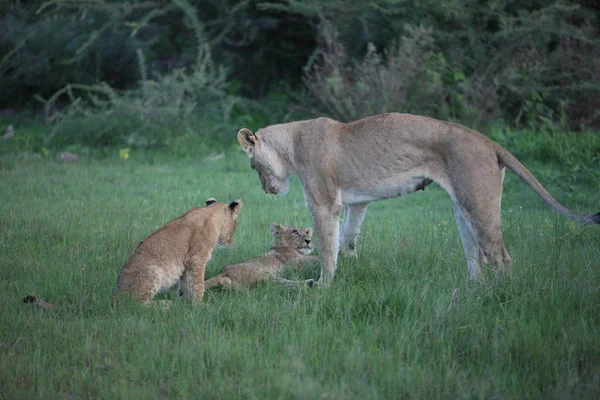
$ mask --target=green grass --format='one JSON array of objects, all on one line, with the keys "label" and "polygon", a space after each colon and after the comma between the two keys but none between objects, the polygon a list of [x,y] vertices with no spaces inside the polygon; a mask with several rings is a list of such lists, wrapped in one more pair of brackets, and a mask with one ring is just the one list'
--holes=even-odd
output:
[{"label": "green grass", "polygon": [[[213,196],[222,201],[243,198],[244,204],[233,247],[217,249],[207,268],[207,278],[217,274],[223,266],[264,253],[270,246],[269,223],[312,225],[297,180],[285,198],[265,195],[245,156],[234,151],[217,160],[136,160],[84,160],[74,165],[62,165],[45,158],[4,156],[0,163],[0,398],[33,398],[310,398],[320,399],[441,398],[599,398],[600,392],[600,228],[577,225],[552,212],[529,188],[508,172],[503,203],[505,242],[515,262],[512,279],[496,279],[490,272],[483,283],[468,282],[466,264],[448,196],[436,186],[406,197],[371,204],[359,241],[357,260],[341,260],[334,285],[328,290],[293,290],[268,284],[236,293],[215,290],[207,292],[204,305],[193,306],[178,300],[175,289],[159,297],[176,300],[170,311],[123,302],[111,309],[110,296],[120,269],[136,243],[164,223]],[[584,212],[600,212],[598,187],[583,186],[566,193],[553,177],[559,166],[535,165],[533,170],[562,203]],[[20,302],[29,293],[59,305],[56,311],[40,310]],[[319,269],[310,269],[287,277],[318,277]]]}]

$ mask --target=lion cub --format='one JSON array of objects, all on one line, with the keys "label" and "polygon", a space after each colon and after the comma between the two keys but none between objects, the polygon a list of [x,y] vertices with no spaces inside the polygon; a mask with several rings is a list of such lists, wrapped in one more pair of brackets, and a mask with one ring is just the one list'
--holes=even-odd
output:
[{"label": "lion cub", "polygon": [[230,203],[221,203],[212,198],[206,201],[206,206],[192,209],[179,218],[169,222],[142,241],[129,258],[118,278],[116,290],[130,294],[136,299],[148,304],[157,293],[167,289],[179,281],[183,297],[196,303],[202,300],[205,289],[204,284],[205,265],[211,257],[214,246],[218,243],[226,246],[231,245],[236,227],[238,214],[243,204],[241,199]]},{"label": "lion cub", "polygon": [[288,227],[273,223],[270,226],[270,232],[275,237],[273,247],[263,256],[254,258],[243,263],[225,266],[220,274],[206,281],[204,285],[207,289],[214,286],[238,286],[242,284],[250,284],[267,281],[277,282],[287,286],[300,285],[307,285],[312,286],[314,280],[296,281],[284,279],[277,276],[286,264],[299,268],[319,262],[317,256],[306,256],[313,251],[312,240],[312,228],[303,229],[293,226]]}]

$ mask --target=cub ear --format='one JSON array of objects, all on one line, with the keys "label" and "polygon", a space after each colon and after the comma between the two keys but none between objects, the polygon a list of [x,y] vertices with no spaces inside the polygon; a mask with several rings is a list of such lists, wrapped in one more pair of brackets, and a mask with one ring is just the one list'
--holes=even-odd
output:
[{"label": "cub ear", "polygon": [[306,232],[309,237],[312,237],[313,232],[312,228],[308,228],[307,227]]},{"label": "cub ear", "polygon": [[274,222],[273,221],[270,225],[270,231],[273,236],[277,236],[281,234],[284,231],[283,226]]},{"label": "cub ear", "polygon": [[211,197],[212,198],[210,198],[205,201],[205,205],[207,206],[217,202],[216,199]]},{"label": "cub ear", "polygon": [[237,137],[239,143],[243,150],[250,156],[252,156],[257,145],[259,140],[257,136],[253,132],[246,128],[243,128],[238,132]]},{"label": "cub ear", "polygon": [[243,203],[241,199],[238,199],[238,200],[231,202],[228,207],[232,211],[234,215],[238,213],[241,209],[243,205]]}]

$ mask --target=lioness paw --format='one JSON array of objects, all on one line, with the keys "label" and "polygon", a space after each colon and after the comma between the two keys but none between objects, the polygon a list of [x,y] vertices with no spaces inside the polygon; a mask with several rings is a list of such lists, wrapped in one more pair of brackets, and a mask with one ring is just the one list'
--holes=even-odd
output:
[{"label": "lioness paw", "polygon": [[345,248],[343,248],[338,254],[344,258],[350,259],[353,258],[357,258],[357,253],[355,249]]}]

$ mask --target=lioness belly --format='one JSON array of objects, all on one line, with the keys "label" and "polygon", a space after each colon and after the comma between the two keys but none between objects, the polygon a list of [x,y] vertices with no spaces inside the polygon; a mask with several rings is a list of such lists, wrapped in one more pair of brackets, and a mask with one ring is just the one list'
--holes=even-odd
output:
[{"label": "lioness belly", "polygon": [[390,198],[406,195],[418,190],[422,190],[433,181],[419,175],[419,177],[399,178],[385,180],[382,182],[376,182],[371,186],[356,188],[342,188],[342,193],[341,195],[343,204],[350,204],[361,203]]}]

